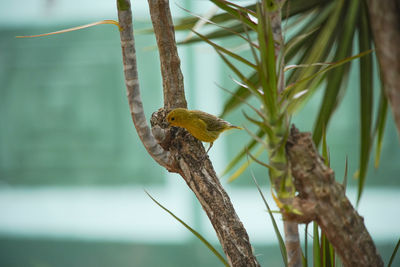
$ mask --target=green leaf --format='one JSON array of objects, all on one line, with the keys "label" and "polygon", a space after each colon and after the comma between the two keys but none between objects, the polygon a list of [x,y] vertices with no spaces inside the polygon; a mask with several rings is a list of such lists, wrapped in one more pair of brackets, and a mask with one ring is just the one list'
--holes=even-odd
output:
[{"label": "green leaf", "polygon": [[[252,164],[252,160],[247,160],[230,176],[228,180],[228,183],[232,182],[238,178],[250,165],[251,162]],[[261,147],[257,150],[255,158],[256,157],[258,157],[266,150],[262,147]],[[256,140],[255,142],[258,144],[258,143]],[[248,150],[245,152],[248,153]]]},{"label": "green leaf", "polygon": [[[287,107],[288,112],[292,114],[294,112],[308,99],[323,80],[324,78],[322,75],[329,71],[338,67],[355,59],[360,58],[372,52],[372,50],[368,50],[353,56],[344,58],[344,59],[331,63],[317,63],[320,65],[328,65],[328,67],[323,68],[317,72],[307,77],[305,77],[301,80],[287,86],[283,93],[283,99],[287,99],[293,90],[298,91],[298,89],[292,89],[296,86],[301,83],[314,79],[310,87],[291,96],[292,100]],[[345,81],[348,73],[348,65],[343,72],[344,76],[342,80]],[[326,96],[323,96],[328,100],[330,99]],[[319,129],[319,134],[321,134],[321,129]],[[329,77],[328,75],[328,86],[329,84]],[[296,96],[302,94],[299,98]],[[339,92],[331,92],[336,94]],[[315,65],[314,63],[310,65]],[[318,137],[321,138],[321,136]]]},{"label": "green leaf", "polygon": [[179,222],[202,242],[203,242],[210,251],[214,253],[217,257],[225,266],[229,267],[229,265],[222,255],[199,233],[188,225],[182,220],[165,207],[156,200],[146,191],[144,192],[160,207],[168,213],[176,220]]},{"label": "green leaf", "polygon": [[391,267],[391,266],[396,255],[399,247],[400,245],[400,237],[395,247],[391,256],[387,267]]},{"label": "green leaf", "polygon": [[216,44],[204,36],[197,32],[193,31],[196,35],[200,37],[202,40],[206,42],[212,46],[218,51],[221,53],[224,53],[241,62],[247,65],[252,68],[256,69],[257,68],[256,65],[255,65],[244,58],[235,53],[234,53],[223,47]]},{"label": "green leaf", "polygon": [[[251,108],[259,117],[263,119],[265,125],[263,126],[269,126],[267,122],[266,121],[267,118],[265,116],[262,112],[262,110],[260,110],[255,107],[249,103],[248,102],[247,100],[240,97],[241,96],[236,96],[241,102]],[[232,95],[234,95],[235,94],[229,91],[230,90],[223,88],[225,87],[220,86],[217,84],[221,89]],[[241,86],[249,91],[251,95],[252,94],[258,96],[257,94],[254,94],[252,90],[248,90],[250,89],[246,86],[241,84]],[[232,78],[233,81],[239,84],[241,83]],[[266,131],[268,132],[267,129]]]},{"label": "green leaf", "polygon": [[324,159],[324,162],[326,166],[330,167],[329,149],[327,144],[326,135],[326,127],[323,127],[322,134],[323,143],[322,148],[322,155]]},{"label": "green leaf", "polygon": [[[241,23],[236,23],[233,25],[228,27],[224,27],[221,29],[215,30],[208,33],[204,35],[207,39],[211,40],[221,38],[226,38],[234,36],[239,36],[243,31],[243,27]],[[184,45],[196,43],[202,41],[202,39],[198,37],[194,37],[190,38],[186,38],[185,40],[177,42],[178,45]],[[222,27],[220,26],[218,25],[218,27]]]},{"label": "green leaf", "polygon": [[247,25],[254,30],[256,30],[256,26],[254,22],[252,22],[247,13],[246,13],[241,10],[240,10],[233,8],[226,4],[226,1],[220,0],[211,0],[211,2],[212,2],[219,7],[224,10],[236,19],[241,20]]},{"label": "green leaf", "polygon": [[276,222],[274,218],[271,210],[259,186],[252,170],[251,169],[251,174],[254,182],[261,196],[270,216],[271,221],[273,225],[276,236],[278,240],[282,258],[285,265],[286,266],[288,266],[288,261],[287,256],[286,247],[281,234],[279,230]]},{"label": "green leaf", "polygon": [[300,0],[292,0],[290,1],[285,1],[284,5],[282,8],[282,19],[285,19],[299,14],[303,14],[309,11],[317,10],[322,8],[324,7],[332,1],[330,0],[306,0],[308,1]]},{"label": "green leaf", "polygon": [[[301,61],[301,64],[311,64],[317,62],[322,62],[327,61],[326,58],[334,41],[335,34],[338,30],[337,25],[343,11],[344,1],[340,0],[341,1],[333,1],[325,10],[329,15],[329,16],[322,29],[320,30],[318,35],[312,45],[306,52],[304,57]],[[288,82],[290,83],[294,80],[301,81],[310,76],[317,71],[320,67],[316,67],[312,68],[300,69],[294,71],[290,77],[289,76]],[[291,92],[292,96],[293,95],[310,87],[308,83],[299,84],[296,89]],[[293,97],[289,97],[290,100]]]},{"label": "green leaf", "polygon": [[263,166],[272,171],[276,171],[276,169],[270,165],[261,161],[256,158],[259,156],[254,156],[249,152],[247,152],[247,153],[250,157],[252,160],[256,162],[262,166]]},{"label": "green leaf", "polygon": [[[256,140],[252,139],[231,161],[227,166],[223,172],[221,176],[224,176],[236,166],[240,160],[242,160],[244,156],[245,156],[247,151],[251,151],[258,143]],[[260,129],[256,134],[259,138],[261,138],[265,136],[265,132],[264,131]]]},{"label": "green leaf", "polygon": [[[285,59],[288,63],[293,56],[297,54],[303,45],[308,46],[312,43],[313,36],[315,36],[318,32],[319,28],[315,28],[305,33],[301,33],[304,31],[300,31],[301,34],[298,35],[294,35],[290,40],[286,42],[285,47]],[[311,41],[307,43],[306,42],[306,41]]]},{"label": "green leaf", "polygon": [[[366,177],[370,155],[372,140],[372,124],[373,102],[373,72],[372,53],[360,58],[360,119],[361,123],[360,136],[361,143],[360,150],[360,156],[358,184],[357,205],[362,195]],[[372,37],[369,26],[367,6],[365,2],[361,0],[361,6],[359,24],[359,50],[362,51],[370,50],[372,48],[371,41]]]},{"label": "green leaf", "polygon": [[[276,61],[277,59],[275,55],[275,41],[273,37],[273,34],[271,26],[270,16],[266,16],[266,25],[267,49],[267,55],[266,53],[268,80],[269,83],[268,90],[264,92],[267,94],[271,94],[273,101],[274,99],[273,104],[275,104],[277,97],[277,90],[278,92],[277,84],[278,84],[277,80]],[[274,1],[268,0],[270,4]]]},{"label": "green leaf", "polygon": [[[293,0],[291,1],[286,1],[284,6],[282,9],[282,19],[284,19],[309,11],[313,10],[317,8],[322,8],[331,1],[329,0],[311,0],[307,1],[299,0]],[[188,17],[186,18],[180,19],[175,27],[176,31],[188,30],[192,29],[197,22],[198,22],[198,18],[192,17]],[[237,16],[233,16],[229,13],[225,13],[217,14],[213,16],[210,20],[215,23],[226,23],[236,19],[237,21]],[[241,7],[232,3],[225,3],[229,8],[229,5],[235,6],[241,9],[245,13],[253,14],[251,13],[256,11],[256,5],[252,4],[244,7]]]},{"label": "green leaf", "polygon": [[[329,33],[325,28],[332,23],[327,24],[327,21],[331,14],[334,7],[334,3],[332,2],[327,6],[315,13],[308,16],[303,17],[296,25],[303,22],[302,20],[307,20],[304,24],[300,30],[296,31],[296,33],[287,43],[285,54],[285,62],[289,62],[295,56],[300,58],[299,62],[306,63],[311,63],[320,61],[327,56],[325,56],[328,52],[333,42],[325,42],[323,49],[325,50],[324,55],[320,59],[313,61],[307,59],[313,50],[316,42],[323,36],[328,36],[333,32]],[[293,77],[288,77],[288,82],[293,82],[296,75],[292,75]],[[303,35],[309,33],[312,32],[308,37]]]},{"label": "green leaf", "polygon": [[328,241],[329,246],[328,249],[329,247],[330,261],[331,265],[329,266],[335,266],[336,262],[335,261],[336,255],[333,245]]},{"label": "green leaf", "polygon": [[[333,69],[341,66],[346,63],[350,62],[358,58],[360,58],[371,53],[374,50],[367,50],[355,55],[347,57],[343,59],[333,62],[325,62],[319,63],[305,64],[297,65],[299,66],[307,68],[307,67],[320,66],[328,66],[323,68],[309,76],[303,77],[303,79],[299,80],[294,83],[288,85],[284,91],[284,95],[287,95],[293,93],[293,87],[298,86],[298,84],[300,84],[315,78]],[[296,89],[294,91],[298,92],[300,90]]]},{"label": "green leaf", "polygon": [[[268,138],[272,138],[274,135],[273,129],[272,128],[268,123],[268,122],[264,120],[265,121],[259,121],[255,119],[254,119],[249,116],[243,111],[244,112],[242,112],[246,119],[248,120],[257,126],[261,129],[267,134]],[[257,135],[254,139],[260,139]],[[253,133],[252,135],[254,135]]]},{"label": "green leaf", "polygon": [[247,85],[249,90],[251,90],[254,94],[260,96],[258,97],[263,97],[257,89],[257,86],[253,84],[250,80],[247,79],[247,77],[235,67],[222,53],[217,50],[216,51],[223,60],[228,67],[240,78],[243,83]]},{"label": "green leaf", "polygon": [[244,128],[249,135],[260,144],[267,150],[269,149],[269,145],[263,140],[257,136],[257,135],[252,132],[246,127],[244,127]]},{"label": "green leaf", "polygon": [[322,258],[321,257],[320,245],[319,241],[318,224],[315,222],[313,222],[313,257],[314,267],[321,267]]},{"label": "green leaf", "polygon": [[[227,13],[227,12],[215,15],[210,18],[209,21],[216,24],[233,24],[232,26],[228,27],[229,31],[223,30],[217,30],[205,35],[209,39],[221,38],[226,37],[230,37],[235,34],[232,32],[240,33],[244,32],[242,22],[236,24],[235,21],[242,21],[243,16],[247,18],[245,24],[252,23],[246,15],[247,14],[255,15],[256,5],[254,4],[243,7],[237,5],[226,1],[213,1],[215,2],[219,2],[219,7],[224,6],[232,12]],[[311,0],[305,2],[301,0],[295,0],[291,1],[286,1],[284,6],[282,9],[282,20],[296,15],[302,13],[325,7],[331,1],[327,0]],[[200,19],[197,17],[188,17],[180,20],[178,22],[175,26],[175,31],[184,31],[193,29],[193,28]],[[179,42],[179,44],[188,44],[201,41],[201,38],[192,38],[184,42]],[[139,30],[140,33],[153,33],[153,29],[148,29],[146,30]],[[236,9],[230,7],[232,6],[238,8]],[[253,30],[255,28],[249,27]],[[242,17],[239,17],[241,13]]]},{"label": "green leaf", "polygon": [[[201,18],[191,16],[190,17],[186,17],[182,19],[178,20],[178,21],[175,26],[175,31],[184,31],[193,29],[193,28],[200,19]],[[222,14],[217,14],[208,19],[212,22],[216,24],[222,24],[229,21],[233,20],[233,18],[230,14],[226,13],[220,13]]]},{"label": "green leaf", "polygon": [[322,266],[334,266],[334,251],[332,246],[328,240],[325,234],[321,234],[321,241],[322,249],[321,247],[322,255]]},{"label": "green leaf", "polygon": [[380,102],[379,105],[376,122],[375,132],[375,136],[377,132],[376,150],[375,155],[375,167],[376,169],[379,165],[380,156],[382,147],[382,143],[383,139],[385,126],[386,122],[388,103],[387,104],[387,99],[384,92],[381,92],[384,90],[381,90]]},{"label": "green leaf", "polygon": [[220,0],[220,1],[241,11],[245,14],[250,14],[254,16],[256,15],[255,12],[255,5],[248,6],[251,8],[243,7],[232,2],[231,2],[224,0]]},{"label": "green leaf", "polygon": [[304,243],[304,253],[302,259],[303,267],[308,267],[308,228],[309,224],[308,222],[305,226]]},{"label": "green leaf", "polygon": [[345,167],[345,169],[344,176],[342,184],[344,189],[344,192],[346,192],[347,185],[348,175],[348,158],[346,154]]},{"label": "green leaf", "polygon": [[[249,89],[242,86],[238,86],[234,91],[234,92],[230,98],[225,102],[223,111],[220,117],[224,117],[243,103],[251,94],[250,90]],[[250,76],[245,79],[249,81],[257,88],[258,88],[259,84],[259,79],[258,74],[257,72],[253,72]]]},{"label": "green leaf", "polygon": [[[270,117],[274,119],[276,112],[276,96],[276,90],[272,90],[270,87],[270,80],[275,78],[269,78],[270,71],[269,66],[270,58],[272,57],[274,67],[275,65],[275,57],[274,50],[271,55],[270,48],[268,48],[272,45],[267,43],[272,42],[273,47],[273,39],[269,39],[270,34],[267,32],[271,32],[270,26],[267,22],[267,19],[261,8],[259,4],[257,4],[257,17],[258,19],[257,36],[259,44],[260,56],[260,65],[258,69],[262,88],[264,97],[262,98],[266,109]],[[276,88],[276,82],[273,88]],[[275,73],[273,76],[277,75]]]},{"label": "green leaf", "polygon": [[[317,147],[321,139],[322,131],[322,127],[327,127],[334,110],[340,101],[341,99],[341,92],[344,87],[349,68],[349,65],[345,65],[336,68],[327,75],[327,84],[323,100],[314,126],[313,135],[313,140]],[[343,23],[346,25],[338,42],[338,46],[335,55],[335,60],[340,60],[347,57],[351,54],[352,48],[353,37],[355,29],[355,24],[357,19],[359,4],[359,0],[355,0],[348,3],[350,6],[346,9],[347,11],[346,17]]]}]

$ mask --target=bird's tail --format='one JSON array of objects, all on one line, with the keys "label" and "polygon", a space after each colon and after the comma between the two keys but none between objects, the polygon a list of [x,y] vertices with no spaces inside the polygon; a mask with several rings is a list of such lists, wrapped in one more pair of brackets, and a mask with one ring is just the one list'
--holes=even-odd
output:
[{"label": "bird's tail", "polygon": [[229,128],[232,129],[238,129],[243,130],[243,128],[238,126],[232,125],[230,125]]}]

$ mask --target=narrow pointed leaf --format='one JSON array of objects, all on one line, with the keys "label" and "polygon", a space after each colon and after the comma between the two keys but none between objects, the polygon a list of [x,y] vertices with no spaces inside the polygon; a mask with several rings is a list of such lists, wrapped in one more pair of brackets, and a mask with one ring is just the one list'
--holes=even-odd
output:
[{"label": "narrow pointed leaf", "polygon": [[286,248],[284,241],[278,227],[271,210],[262,192],[252,171],[251,170],[252,177],[255,184],[262,198],[265,205],[266,206],[272,222],[276,236],[278,240],[282,258],[285,265],[286,266],[288,266],[288,262]]},{"label": "narrow pointed leaf", "polygon": [[[310,97],[324,80],[326,79],[324,75],[329,71],[339,67],[344,64],[350,62],[355,59],[360,58],[372,52],[372,50],[367,50],[356,55],[348,57],[344,59],[337,61],[333,63],[323,63],[328,65],[328,67],[323,68],[310,76],[306,77],[299,81],[293,84],[288,85],[284,91],[283,94],[284,97],[281,99],[285,99],[291,97],[292,101],[288,105],[287,109],[290,114],[292,114],[302,106]],[[306,93],[302,94],[301,96],[296,98],[297,94],[303,93],[303,90],[294,95],[288,96],[294,91],[298,91],[298,89],[292,89],[296,86],[301,83],[307,82],[309,80],[313,80],[310,85],[310,87],[306,88]],[[346,84],[348,73],[349,67],[344,65],[342,84]],[[327,96],[324,96],[327,102],[331,99]],[[330,83],[330,77],[328,74],[328,86]],[[340,92],[332,92],[332,94],[336,94]],[[321,132],[318,133],[321,134]]]},{"label": "narrow pointed leaf", "polygon": [[227,54],[228,55],[237,60],[247,65],[252,68],[256,69],[257,68],[255,65],[244,58],[233,52],[232,52],[225,48],[221,46],[220,46],[208,39],[206,37],[199,33],[194,31],[194,33],[198,36],[204,41],[211,45],[212,46],[218,51],[221,53]]},{"label": "narrow pointed leaf", "polygon": [[[298,32],[299,35],[294,35],[287,43],[288,47],[288,51],[285,51],[285,62],[289,62],[294,56],[299,56],[299,52],[305,51],[302,58],[299,62],[308,63],[316,62],[322,59],[317,59],[313,61],[306,58],[312,53],[313,49],[317,42],[321,43],[326,40],[319,41],[321,38],[325,38],[329,37],[329,29],[331,29],[330,25],[335,21],[328,23],[327,22],[328,19],[333,20],[330,17],[335,3],[331,2],[330,4],[315,14],[311,15],[311,18],[306,17],[306,19],[310,19],[310,22],[305,24]],[[329,52],[332,43],[326,41],[324,49]],[[311,33],[315,28],[316,30],[306,38],[298,37],[306,33]],[[291,81],[294,80],[290,78],[287,80]],[[325,28],[330,27],[327,29]]]},{"label": "narrow pointed leaf", "polygon": [[[247,160],[228,178],[228,183],[232,182],[238,178],[250,165],[252,162],[252,160]],[[258,157],[266,150],[261,146],[257,151],[255,156]],[[257,142],[256,142],[257,144],[259,143]],[[247,150],[246,153],[248,153]]]},{"label": "narrow pointed leaf", "polygon": [[[246,100],[251,94],[249,90],[249,89],[242,87],[244,86],[241,86],[237,87],[232,96],[225,102],[223,111],[220,117],[224,117],[228,114],[233,110],[234,110],[243,103],[243,100]],[[250,81],[257,89],[259,85],[259,79],[258,74],[257,72],[253,72],[250,76],[246,78],[249,82]]]},{"label": "narrow pointed leaf", "polygon": [[323,141],[322,148],[322,157],[323,155],[325,165],[329,167],[330,165],[329,155],[327,142],[326,137],[326,127],[323,127],[322,132],[322,137]]},{"label": "narrow pointed leaf", "polygon": [[244,130],[255,140],[260,144],[267,150],[269,149],[269,145],[262,139],[260,138],[246,127],[244,127]]},{"label": "narrow pointed leaf", "polygon": [[[214,39],[220,37],[226,36],[227,37],[232,36],[236,36],[247,41],[248,41],[244,36],[240,34],[243,31],[241,27],[241,23],[236,23],[233,25],[228,27],[214,22],[210,19],[210,15],[206,14],[202,16],[195,14],[185,8],[181,7],[185,11],[194,16],[199,18],[195,25],[190,29],[191,31],[187,37],[184,40],[178,43],[189,43],[193,36],[194,32],[199,32],[199,30],[207,25],[213,25],[218,29],[214,31],[205,35],[206,39]],[[198,41],[203,40],[200,38],[198,38],[193,41]],[[215,13],[212,9],[211,12]],[[255,44],[250,43],[253,45]]]},{"label": "narrow pointed leaf", "polygon": [[310,32],[303,33],[300,31],[301,34],[293,36],[285,45],[285,58],[288,62],[291,58],[291,56],[298,52],[299,48],[300,47],[304,44],[307,39],[311,39],[313,35],[317,33],[319,29],[320,28],[315,28],[308,31]]},{"label": "narrow pointed leaf", "polygon": [[[223,172],[221,176],[224,176],[236,166],[240,160],[242,160],[245,155],[247,150],[250,151],[257,145],[258,145],[258,142],[253,139],[235,156],[227,166]],[[265,136],[265,132],[263,130],[259,130],[256,134],[259,138],[263,138]]]},{"label": "narrow pointed leaf", "polygon": [[272,171],[275,171],[276,169],[270,165],[259,160],[258,160],[256,156],[253,156],[250,152],[246,153],[249,155],[251,159],[262,166],[263,166]]},{"label": "narrow pointed leaf", "polygon": [[282,19],[284,19],[312,10],[319,8],[322,8],[331,2],[330,0],[309,0],[305,1],[301,0],[294,0],[290,1],[285,1],[285,5],[282,8]]},{"label": "narrow pointed leaf", "polygon": [[329,266],[335,266],[336,263],[335,260],[336,253],[332,244],[328,241],[329,249],[330,259],[330,263],[331,265]]},{"label": "narrow pointed leaf", "polygon": [[274,94],[276,94],[276,90],[272,95],[270,91],[271,91],[269,81],[270,78],[268,77],[269,73],[268,66],[268,57],[276,58],[274,54],[275,53],[269,54],[268,44],[268,40],[266,20],[265,13],[264,15],[259,4],[257,4],[257,16],[258,20],[257,35],[259,44],[260,58],[260,65],[258,71],[259,71],[260,81],[261,87],[264,93],[262,99],[266,109],[271,117],[272,118],[275,116],[276,110],[275,104],[276,98],[274,98]]},{"label": "narrow pointed leaf", "polygon": [[241,11],[245,14],[249,14],[255,16],[256,16],[256,14],[254,10],[255,5],[254,7],[254,5],[250,6],[254,8],[251,9],[246,7],[243,7],[232,2],[227,1],[223,0],[220,0],[221,2],[226,3],[226,4],[235,8],[236,8]]},{"label": "narrow pointed leaf", "polygon": [[[344,58],[340,60],[333,62],[316,63],[312,64],[302,64],[303,66],[310,67],[319,65],[320,66],[328,66],[323,68],[309,76],[305,77],[304,77],[300,80],[296,81],[295,83],[289,84],[286,88],[284,93],[287,95],[293,92],[293,87],[297,86],[302,83],[306,82],[315,78],[322,74],[324,74],[329,71],[336,68],[341,66],[346,63],[348,63],[354,60],[370,54],[373,50],[369,49],[371,50],[364,51],[358,54]],[[297,89],[294,91],[298,92],[299,90]]]},{"label": "narrow pointed leaf", "polygon": [[[334,69],[334,70],[327,75],[327,85],[319,113],[316,121],[314,125],[313,136],[313,140],[317,147],[321,140],[322,132],[322,127],[327,127],[330,119],[335,109],[340,101],[341,94],[340,93],[342,88],[344,88],[345,83],[349,67],[349,65],[344,65]],[[353,37],[355,30],[355,24],[357,20],[359,4],[359,0],[355,0],[348,3],[349,6],[346,10],[346,17],[344,23],[345,27],[341,36],[340,37],[335,55],[335,60],[340,60],[349,56],[352,50]]]},{"label": "narrow pointed leaf", "polygon": [[387,99],[384,93],[382,92],[381,91],[380,101],[377,115],[375,132],[377,133],[376,141],[375,162],[375,167],[376,169],[379,165],[380,157],[382,146],[383,137],[385,128],[387,113],[387,109],[388,105],[387,103]]},{"label": "narrow pointed leaf", "polygon": [[321,255],[319,238],[318,225],[316,222],[313,222],[313,257],[314,267],[321,267],[321,259],[322,261]]},{"label": "narrow pointed leaf", "polygon": [[16,36],[16,38],[30,38],[41,37],[46,36],[60,34],[75,31],[91,27],[104,24],[110,24],[115,25],[120,29],[121,29],[118,22],[114,20],[103,20],[101,21],[95,22],[79,26],[71,28],[61,30],[53,32],[35,35],[25,36]]},{"label": "narrow pointed leaf", "polygon": [[[228,38],[234,36],[239,36],[243,31],[243,27],[241,23],[235,23],[234,25],[220,29],[214,30],[204,35],[207,39],[212,40],[222,38]],[[197,43],[203,40],[202,39],[198,37],[191,37],[193,38],[186,39],[182,41],[177,42],[177,44],[182,45]]]},{"label": "narrow pointed leaf", "polygon": [[213,252],[217,257],[225,266],[229,267],[229,265],[222,255],[199,233],[188,225],[168,209],[165,207],[155,199],[146,191],[145,192],[152,200],[154,202],[160,207],[168,213],[176,220],[180,223],[193,234],[212,252]]},{"label": "narrow pointed leaf", "polygon": [[242,21],[251,28],[255,30],[256,29],[256,25],[249,18],[245,12],[236,9],[231,7],[225,3],[224,2],[226,1],[218,0],[211,0],[211,2],[212,2],[219,7],[224,10],[228,13],[235,18],[239,20],[244,20]]},{"label": "narrow pointed leaf", "polygon": [[[278,92],[277,83],[277,82],[276,60],[277,60],[275,53],[275,43],[271,26],[270,17],[268,16],[266,17],[266,21],[267,53],[267,69],[269,86],[268,87],[269,90],[264,93],[270,93],[274,101],[277,97],[277,90]],[[275,101],[272,103],[275,104]]]},{"label": "narrow pointed leaf", "polygon": [[[256,120],[247,115],[244,111],[243,113],[244,115],[247,120],[248,120],[259,127],[261,129],[267,134],[268,138],[272,138],[272,137],[274,134],[272,129],[270,125],[269,125],[265,122]],[[256,136],[257,138],[259,137],[257,136]]]},{"label": "narrow pointed leaf", "polygon": [[226,64],[241,80],[244,83],[248,86],[249,90],[251,90],[257,95],[261,96],[260,92],[257,90],[257,86],[252,83],[252,82],[248,80],[246,76],[235,67],[223,54],[217,50],[216,51]]},{"label": "narrow pointed leaf", "polygon": [[[312,46],[309,48],[301,62],[303,64],[309,64],[317,62],[324,62],[330,51],[330,49],[334,42],[337,29],[338,22],[341,17],[345,0],[338,0],[340,1],[335,1],[325,10],[328,12],[329,16],[322,29],[320,30],[318,35]],[[299,69],[295,70],[289,78],[289,82],[292,82],[292,80],[302,81],[305,77],[309,77],[320,69],[318,66],[313,68]],[[296,90],[293,90],[292,94],[302,91],[310,86],[308,82],[297,85]]]},{"label": "narrow pointed leaf", "polygon": [[243,28],[247,38],[245,39],[247,40],[251,51],[253,56],[254,61],[255,61],[257,66],[261,65],[260,64],[260,62],[259,58],[258,53],[257,53],[255,48],[259,49],[259,46],[254,44],[251,37],[249,33],[249,30],[247,26],[243,24]]},{"label": "narrow pointed leaf", "polygon": [[387,267],[391,267],[392,264],[397,253],[398,249],[400,245],[400,239],[399,239],[395,247],[391,256],[388,264]]},{"label": "narrow pointed leaf", "polygon": [[[248,102],[247,100],[240,97],[241,96],[235,96],[244,104],[251,108],[257,115],[265,121],[266,119],[265,115],[259,110],[249,103]],[[227,89],[226,89],[221,86],[217,85],[218,86],[223,90],[232,95],[234,94]],[[250,91],[248,86],[246,86],[245,89],[247,89],[252,95],[259,96],[256,94],[251,90]],[[232,78],[233,81],[238,84],[241,84],[242,87],[244,87],[244,85]]]},{"label": "narrow pointed leaf", "polygon": [[[196,24],[200,20],[198,17],[194,17],[190,16],[179,20],[178,21],[174,28],[175,28],[175,31],[191,30]],[[209,20],[216,24],[220,24],[224,23],[233,19],[231,15],[227,13],[220,13],[222,14],[217,14],[211,17]]]},{"label": "narrow pointed leaf", "polygon": [[[372,124],[373,102],[373,72],[372,53],[360,58],[360,116],[361,125],[360,134],[360,155],[358,187],[357,204],[359,201],[364,187],[370,155],[372,139]],[[361,6],[359,22],[359,50],[362,51],[370,50],[372,47],[371,42],[372,36],[369,29],[368,12],[365,1],[361,1]]]},{"label": "narrow pointed leaf", "polygon": [[347,185],[348,175],[348,158],[346,154],[345,167],[345,169],[344,176],[342,184],[344,188],[344,192],[346,192]]},{"label": "narrow pointed leaf", "polygon": [[[192,29],[199,19],[195,17],[187,17],[178,21],[177,25],[175,26],[175,30],[188,30]],[[210,20],[214,23],[220,24],[230,22],[233,20],[238,20],[230,14],[225,12],[223,13],[217,14],[211,17]],[[255,12],[255,4],[247,6],[242,8],[249,10],[248,12],[251,13],[251,11]]]}]

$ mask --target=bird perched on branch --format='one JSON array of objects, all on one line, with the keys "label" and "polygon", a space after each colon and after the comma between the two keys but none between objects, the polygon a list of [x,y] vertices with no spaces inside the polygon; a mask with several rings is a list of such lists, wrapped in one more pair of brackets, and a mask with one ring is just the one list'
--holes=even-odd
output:
[{"label": "bird perched on branch", "polygon": [[230,123],[215,116],[202,111],[196,110],[188,110],[184,108],[177,108],[169,112],[167,116],[167,120],[170,125],[184,128],[192,134],[196,138],[201,141],[211,143],[206,153],[210,150],[212,146],[214,141],[218,138],[221,132],[232,129],[241,129],[243,128],[230,124]]}]

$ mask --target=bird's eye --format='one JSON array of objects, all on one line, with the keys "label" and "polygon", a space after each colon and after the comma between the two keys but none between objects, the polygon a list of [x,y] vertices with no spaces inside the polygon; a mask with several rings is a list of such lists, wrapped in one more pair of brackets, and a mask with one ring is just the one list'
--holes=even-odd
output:
[{"label": "bird's eye", "polygon": [[171,121],[174,121],[176,119],[173,117],[172,116]]}]

